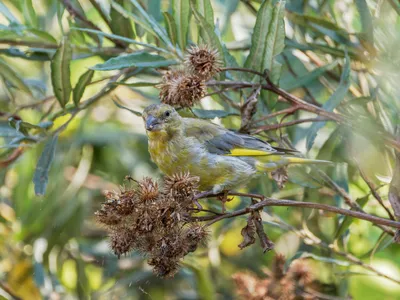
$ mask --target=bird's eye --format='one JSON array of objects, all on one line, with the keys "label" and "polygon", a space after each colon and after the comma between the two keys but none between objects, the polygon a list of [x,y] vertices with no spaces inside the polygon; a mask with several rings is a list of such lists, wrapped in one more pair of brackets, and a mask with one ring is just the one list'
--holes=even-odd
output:
[{"label": "bird's eye", "polygon": [[166,111],[165,113],[165,117],[169,117],[171,113],[170,111]]}]

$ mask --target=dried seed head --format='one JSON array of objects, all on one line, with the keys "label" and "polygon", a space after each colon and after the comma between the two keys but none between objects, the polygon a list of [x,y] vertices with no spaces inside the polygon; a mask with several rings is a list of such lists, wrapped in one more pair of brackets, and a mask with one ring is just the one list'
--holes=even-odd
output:
[{"label": "dried seed head", "polygon": [[166,72],[162,79],[162,83],[157,86],[160,90],[160,94],[161,102],[174,106],[187,107],[191,107],[197,103],[204,96],[206,92],[206,86],[204,80],[200,77],[196,75],[192,74],[188,74],[182,70],[174,70]]},{"label": "dried seed head", "polygon": [[185,61],[185,65],[189,67],[192,72],[205,80],[207,80],[213,76],[218,72],[219,72],[222,65],[222,63],[219,59],[218,51],[207,46],[193,46],[187,50],[188,54]]},{"label": "dried seed head", "polygon": [[199,177],[195,176],[192,176],[188,173],[178,173],[180,174],[175,174],[171,176],[166,176],[164,180],[164,194],[173,197],[177,202],[184,203],[191,203],[194,195],[197,193],[197,189],[199,181]]},{"label": "dried seed head", "polygon": [[206,227],[200,224],[194,223],[195,224],[190,224],[188,229],[184,232],[185,238],[185,242],[187,243],[188,247],[187,251],[190,252],[194,252],[200,244],[204,244],[207,242],[208,234]]},{"label": "dried seed head", "polygon": [[272,174],[271,175],[274,180],[277,184],[279,188],[280,189],[284,188],[285,184],[288,180],[288,178],[287,167],[282,167],[270,173]]},{"label": "dried seed head", "polygon": [[118,230],[111,233],[110,238],[110,246],[113,251],[118,257],[119,259],[122,254],[125,254],[131,251],[135,242],[134,235],[132,231],[127,228],[123,228]]},{"label": "dried seed head", "polygon": [[146,176],[143,180],[138,182],[138,186],[137,193],[138,199],[143,202],[147,202],[154,201],[158,199],[159,195],[158,183],[153,181],[151,178],[147,177]]}]

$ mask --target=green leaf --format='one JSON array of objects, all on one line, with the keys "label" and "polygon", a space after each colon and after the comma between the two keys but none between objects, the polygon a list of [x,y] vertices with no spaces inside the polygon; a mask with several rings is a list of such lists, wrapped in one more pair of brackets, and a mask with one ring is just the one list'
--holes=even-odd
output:
[{"label": "green leaf", "polygon": [[[336,165],[335,163],[335,168],[333,173],[332,180],[339,186],[348,193],[349,192],[348,173],[348,167],[347,163],[337,163]],[[336,206],[340,207],[343,203],[343,199],[340,195],[336,194],[334,197],[335,203],[336,201]]]},{"label": "green leaf", "polygon": [[192,109],[192,111],[195,115],[197,117],[202,119],[206,119],[223,118],[230,116],[237,116],[240,114],[225,111],[223,110],[210,110],[196,109]]},{"label": "green leaf", "polygon": [[183,51],[185,51],[187,43],[188,30],[189,28],[190,12],[189,0],[173,0],[172,3],[172,14],[177,26],[177,31],[178,43],[180,47]]},{"label": "green leaf", "polygon": [[52,136],[46,144],[37,164],[34,175],[33,180],[35,192],[36,195],[44,195],[45,193],[48,181],[48,174],[53,160],[55,156],[56,147],[58,136]]},{"label": "green leaf", "polygon": [[326,257],[318,256],[312,253],[303,251],[299,251],[292,257],[285,262],[285,266],[284,269],[287,270],[292,262],[296,260],[297,259],[310,258],[322,262],[335,264],[341,266],[349,266],[350,264],[349,262],[332,258],[328,257]]},{"label": "green leaf", "polygon": [[82,97],[87,85],[90,83],[94,74],[94,70],[89,70],[87,71],[81,75],[73,91],[73,101],[77,107]]},{"label": "green leaf", "polygon": [[[121,13],[120,12],[116,10],[114,6],[111,7],[110,15],[111,19],[110,24],[111,24],[111,28],[110,28],[113,33],[118,35],[131,38],[135,38],[134,32],[132,26],[131,21]],[[124,1],[125,0],[114,0],[116,4],[123,5]]]},{"label": "green leaf", "polygon": [[23,1],[22,2],[22,10],[26,23],[30,26],[35,28],[39,25],[38,24],[37,16],[32,4],[32,0],[25,0]]},{"label": "green leaf", "polygon": [[114,104],[118,107],[120,108],[128,111],[139,117],[143,116],[141,115],[143,114],[139,112],[126,107],[120,104],[115,100],[113,99]]},{"label": "green leaf", "polygon": [[[347,93],[350,86],[350,59],[346,53],[345,63],[343,69],[343,71],[339,85],[337,89],[323,106],[326,111],[332,112],[340,103],[345,97]],[[326,122],[314,122],[308,131],[306,139],[306,145],[308,152],[312,147],[316,137],[319,130],[325,126]]]},{"label": "green leaf", "polygon": [[214,23],[214,13],[210,0],[197,0],[196,3],[197,4],[196,6],[197,10],[204,18],[207,22],[208,23],[213,25]]},{"label": "green leaf", "polygon": [[0,2],[0,13],[11,23],[19,24],[17,23],[19,23],[17,19],[15,17],[10,11],[6,5],[1,1]]},{"label": "green leaf", "polygon": [[222,57],[223,51],[222,45],[220,41],[220,40],[214,30],[214,24],[212,23],[208,23],[207,19],[198,12],[194,4],[195,2],[192,0],[191,3],[191,7],[193,14],[201,29],[201,36],[205,44],[210,45],[218,50],[218,52]]},{"label": "green leaf", "polygon": [[[257,14],[257,18],[252,37],[252,44],[249,55],[246,60],[245,67],[262,72],[268,70],[270,79],[274,84],[278,84],[281,72],[281,64],[276,61],[276,57],[283,51],[284,47],[285,34],[284,19],[284,15],[285,1],[280,1],[274,6],[271,1],[264,1]],[[277,101],[278,95],[267,91],[262,91],[261,95],[263,100],[268,106],[272,106]]]},{"label": "green leaf", "polygon": [[174,47],[168,37],[163,27],[160,26],[155,19],[146,12],[142,7],[137,0],[130,0],[131,2],[142,16],[144,17],[147,23],[161,40],[168,46],[171,48],[175,48]]},{"label": "green leaf", "polygon": [[72,27],[71,30],[75,30],[79,31],[88,32],[96,34],[100,36],[102,36],[115,39],[126,42],[130,44],[135,44],[158,51],[166,53],[170,52],[162,48],[157,47],[153,45],[140,42],[137,41],[132,39],[120,36],[113,34],[106,33],[98,30],[87,29],[81,28]]},{"label": "green leaf", "polygon": [[362,39],[366,41],[368,43],[367,50],[368,48],[369,47],[373,47],[374,40],[374,36],[373,31],[374,31],[372,17],[366,1],[367,0],[356,0],[356,5],[361,18],[362,32]]},{"label": "green leaf", "polygon": [[116,70],[125,68],[130,67],[151,67],[149,68],[166,67],[172,65],[177,64],[177,61],[173,60],[168,60],[162,56],[150,54],[146,52],[137,52],[139,53],[134,53],[122,56],[115,57],[108,60],[102,64],[98,64],[91,68],[93,70],[103,71]]},{"label": "green leaf", "polygon": [[16,88],[17,88],[31,95],[31,92],[27,85],[24,82],[18,75],[6,62],[1,59],[0,60],[0,77],[1,77],[6,81]]},{"label": "green leaf", "polygon": [[69,100],[72,88],[70,80],[70,62],[72,58],[72,51],[71,46],[67,37],[65,36],[62,40],[59,47],[56,52],[52,60],[51,65],[51,76],[54,93],[61,106],[65,107]]},{"label": "green leaf", "polygon": [[163,12],[163,14],[165,22],[168,35],[173,45],[176,45],[177,41],[177,27],[175,21],[172,16],[172,15],[167,12]]},{"label": "green leaf", "polygon": [[[337,230],[335,235],[335,239],[336,239],[343,235],[355,219],[356,218],[349,217],[347,216],[343,218],[343,220]],[[369,195],[364,196],[364,197],[356,199],[357,204],[362,208],[365,206],[368,201],[369,197]],[[351,210],[354,210],[352,207]]]},{"label": "green leaf", "polygon": [[319,181],[317,177],[314,177],[312,173],[308,173],[304,168],[304,167],[295,166],[291,166],[288,170],[288,175],[289,181],[304,187],[315,188],[319,188],[323,186],[323,183]]},{"label": "green leaf", "polygon": [[283,79],[280,83],[280,87],[284,89],[289,91],[301,87],[306,86],[314,81],[324,74],[326,72],[331,70],[337,66],[337,62],[333,62],[333,63],[325,65],[321,67],[317,68],[310,72],[306,74],[303,74],[295,78],[290,78],[290,80],[283,81]]}]

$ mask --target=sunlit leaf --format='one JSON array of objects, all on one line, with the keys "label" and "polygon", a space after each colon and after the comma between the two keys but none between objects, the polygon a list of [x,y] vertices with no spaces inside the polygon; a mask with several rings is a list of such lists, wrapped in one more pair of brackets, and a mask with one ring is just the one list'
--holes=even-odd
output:
[{"label": "sunlit leaf", "polygon": [[58,135],[55,135],[50,138],[46,144],[37,164],[36,169],[34,175],[33,181],[36,195],[44,195],[45,193],[48,181],[48,174],[50,170],[51,165],[55,155],[57,141],[58,139]]},{"label": "sunlit leaf", "polygon": [[51,76],[53,88],[54,93],[61,106],[64,107],[68,103],[72,89],[70,78],[71,75],[70,70],[70,64],[72,57],[72,51],[71,46],[67,37],[64,37],[61,42],[59,47],[56,52],[52,60],[51,65]]},{"label": "sunlit leaf", "polygon": [[23,1],[22,2],[22,9],[25,20],[29,26],[36,28],[38,22],[35,10],[34,9],[32,4],[32,0],[25,0]]}]

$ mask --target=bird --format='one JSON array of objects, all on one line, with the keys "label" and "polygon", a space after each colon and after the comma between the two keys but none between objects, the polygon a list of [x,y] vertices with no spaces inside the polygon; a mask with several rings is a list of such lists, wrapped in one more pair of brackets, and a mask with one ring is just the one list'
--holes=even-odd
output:
[{"label": "bird", "polygon": [[289,150],[273,147],[267,142],[253,136],[233,131],[203,119],[182,117],[171,105],[162,104],[152,104],[145,108],[142,115],[148,140],[148,149],[152,160],[165,175],[172,176],[178,173],[188,173],[199,178],[198,190],[205,195],[217,195],[228,192],[243,186],[258,175],[276,170],[291,164],[332,164],[328,161],[307,159],[291,155],[293,150]]}]

